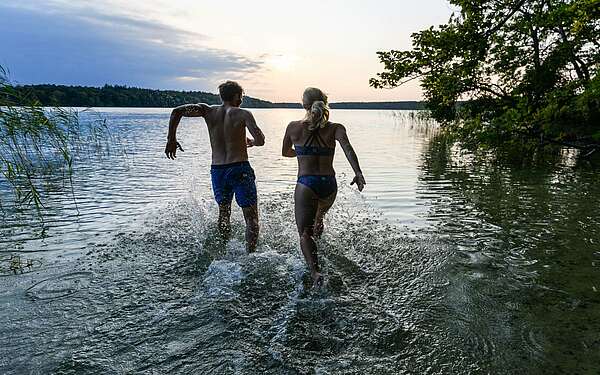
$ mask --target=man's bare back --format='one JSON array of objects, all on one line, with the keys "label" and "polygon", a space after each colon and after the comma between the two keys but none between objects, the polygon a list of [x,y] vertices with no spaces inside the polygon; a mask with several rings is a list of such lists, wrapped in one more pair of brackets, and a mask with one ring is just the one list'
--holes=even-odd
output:
[{"label": "man's bare back", "polygon": [[[211,178],[213,191],[216,201],[219,206],[219,227],[223,233],[230,233],[230,223],[231,203],[234,195],[237,203],[242,209],[246,223],[246,241],[248,251],[252,251],[256,248],[259,228],[258,221],[257,195],[254,171],[248,161],[247,147],[264,145],[265,139],[253,116],[249,111],[239,108],[242,102],[243,89],[236,82],[228,81],[219,86],[220,95],[223,101],[222,105],[211,106],[203,103],[182,105],[173,110],[170,118],[168,138],[165,153],[169,159],[175,159],[177,150],[183,151],[176,137],[177,128],[182,117],[204,117],[208,129],[212,152]],[[246,138],[246,128],[250,133],[254,139]]]},{"label": "man's bare back", "polygon": [[[254,146],[262,146],[264,143],[264,136],[258,127],[251,113],[244,109],[227,104],[212,106],[202,103],[197,104],[190,104],[181,106],[174,109],[169,131],[169,141],[176,140],[175,134],[177,125],[172,129],[174,120],[178,123],[181,117],[204,117],[206,123],[208,128],[212,154],[212,165],[221,165],[248,160],[247,148]],[[246,138],[246,128],[254,138],[253,140]],[[175,158],[176,148],[171,143],[172,157]],[[168,150],[166,150],[168,156]]]}]

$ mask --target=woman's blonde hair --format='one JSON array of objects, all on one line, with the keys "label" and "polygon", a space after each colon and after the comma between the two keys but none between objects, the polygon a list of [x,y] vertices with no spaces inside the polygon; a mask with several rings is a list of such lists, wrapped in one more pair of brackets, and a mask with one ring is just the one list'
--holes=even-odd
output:
[{"label": "woman's blonde hair", "polygon": [[310,123],[308,128],[312,131],[312,130],[325,127],[328,123],[329,119],[329,109],[327,96],[319,88],[310,87],[305,89],[303,96],[303,106],[307,112],[305,119]]}]

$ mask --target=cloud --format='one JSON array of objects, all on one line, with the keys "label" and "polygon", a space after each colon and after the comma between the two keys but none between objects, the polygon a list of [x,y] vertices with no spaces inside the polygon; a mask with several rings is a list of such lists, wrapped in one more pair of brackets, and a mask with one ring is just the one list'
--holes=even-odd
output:
[{"label": "cloud", "polygon": [[206,35],[190,32],[159,22],[123,15],[102,13],[90,8],[61,8],[51,2],[38,9],[31,6],[14,6],[0,5],[0,44],[3,50],[0,62],[10,69],[12,79],[22,83],[57,83],[101,86],[107,83],[157,88],[198,89],[214,91],[215,83],[225,79],[234,79],[262,70],[264,64],[262,59],[252,59],[231,51],[205,47],[201,43],[208,39]]}]

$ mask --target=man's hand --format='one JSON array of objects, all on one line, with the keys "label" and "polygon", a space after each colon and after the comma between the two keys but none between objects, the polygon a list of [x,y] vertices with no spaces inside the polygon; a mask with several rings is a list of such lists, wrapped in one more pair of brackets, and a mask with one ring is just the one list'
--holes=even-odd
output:
[{"label": "man's hand", "polygon": [[366,182],[363,175],[359,173],[359,174],[356,175],[352,181],[351,184],[352,185],[356,183],[357,186],[359,191],[363,191],[365,184],[366,186]]},{"label": "man's hand", "polygon": [[180,143],[175,140],[168,140],[165,149],[165,153],[168,158],[173,160],[176,158],[176,154],[177,150],[178,149],[183,152],[184,152],[183,148],[181,147]]},{"label": "man's hand", "polygon": [[254,145],[254,140],[247,137],[246,140],[246,144],[248,148],[253,147]]}]

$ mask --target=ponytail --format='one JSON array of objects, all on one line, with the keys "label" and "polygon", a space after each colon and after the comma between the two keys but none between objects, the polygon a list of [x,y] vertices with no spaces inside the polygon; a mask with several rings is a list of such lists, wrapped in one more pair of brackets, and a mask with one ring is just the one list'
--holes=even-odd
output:
[{"label": "ponytail", "polygon": [[324,128],[327,124],[329,120],[329,109],[327,101],[327,97],[319,88],[307,88],[304,93],[303,98],[303,104],[305,109],[307,110],[306,119],[309,123],[308,129],[312,131],[319,128]]},{"label": "ponytail", "polygon": [[308,116],[310,121],[309,130],[314,130],[318,128],[324,128],[328,122],[329,118],[329,108],[327,104],[323,101],[315,101],[311,106],[309,115]]}]

